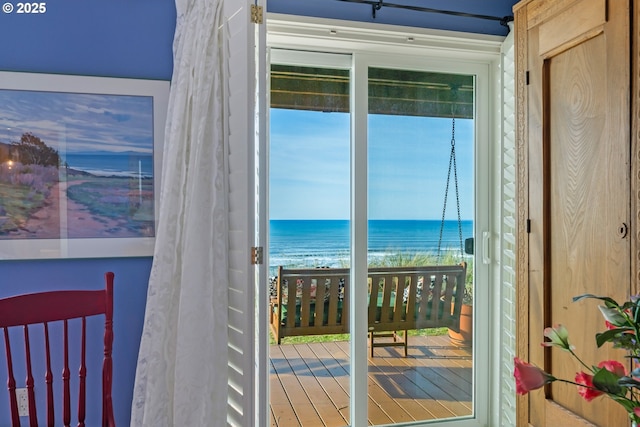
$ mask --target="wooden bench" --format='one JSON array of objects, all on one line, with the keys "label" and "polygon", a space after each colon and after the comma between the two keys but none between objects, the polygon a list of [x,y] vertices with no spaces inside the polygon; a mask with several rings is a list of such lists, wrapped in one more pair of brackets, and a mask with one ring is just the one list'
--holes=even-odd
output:
[{"label": "wooden bench", "polygon": [[[374,347],[385,346],[402,346],[407,356],[407,330],[446,327],[459,331],[460,317],[466,274],[466,263],[449,266],[394,267],[370,268],[368,275],[368,324],[372,357]],[[270,327],[276,341],[279,345],[283,337],[348,333],[349,305],[349,268],[287,269],[279,266],[275,286],[275,294],[270,300]],[[393,341],[374,342],[381,336],[392,337]],[[397,331],[404,331],[402,338]]]}]

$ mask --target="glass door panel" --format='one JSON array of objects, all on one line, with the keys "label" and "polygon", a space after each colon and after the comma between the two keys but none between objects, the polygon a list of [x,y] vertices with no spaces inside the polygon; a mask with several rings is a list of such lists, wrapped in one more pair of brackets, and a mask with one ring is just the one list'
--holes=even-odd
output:
[{"label": "glass door panel", "polygon": [[473,412],[473,335],[464,325],[467,320],[472,324],[471,304],[473,299],[474,171],[474,97],[475,85],[474,76],[378,68],[368,68],[368,233],[369,295],[368,308],[369,334],[368,387],[368,417],[370,425],[379,425],[472,416]]},{"label": "glass door panel", "polygon": [[[350,244],[350,155],[349,70],[345,69],[275,63],[271,69],[269,176],[269,203],[270,335],[270,426],[343,426],[349,423],[349,375],[350,369],[348,295]],[[327,55],[320,55],[326,63]]]}]

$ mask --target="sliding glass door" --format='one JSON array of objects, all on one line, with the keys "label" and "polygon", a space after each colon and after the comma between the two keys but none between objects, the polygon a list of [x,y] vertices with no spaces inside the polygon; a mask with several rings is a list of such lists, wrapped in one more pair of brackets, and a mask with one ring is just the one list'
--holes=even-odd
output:
[{"label": "sliding glass door", "polygon": [[488,255],[483,237],[488,235],[488,67],[471,63],[461,72],[460,64],[390,55],[332,54],[273,49],[271,53],[269,165],[269,302],[269,331],[269,413],[271,426],[353,426],[423,423],[458,420],[460,427],[486,424],[488,393],[478,393],[478,384],[488,383],[487,369],[479,371],[474,367],[487,364],[488,345],[480,345],[488,334],[488,314],[477,307],[488,300]]},{"label": "sliding glass door", "polygon": [[343,426],[349,423],[349,375],[351,362],[349,352],[349,322],[346,303],[350,249],[350,82],[351,56],[284,52],[272,52],[271,76],[269,174],[269,206],[270,334],[270,413],[272,426]]},{"label": "sliding glass door", "polygon": [[369,421],[373,425],[467,417],[473,414],[473,335],[472,331],[473,273],[475,123],[474,118],[474,76],[390,68],[368,67],[368,236],[369,294],[369,343],[371,347],[368,368]]}]

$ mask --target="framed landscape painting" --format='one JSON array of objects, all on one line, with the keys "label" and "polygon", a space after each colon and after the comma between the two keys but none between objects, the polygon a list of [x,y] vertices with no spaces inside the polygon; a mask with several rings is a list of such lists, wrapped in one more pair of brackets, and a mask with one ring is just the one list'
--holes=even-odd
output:
[{"label": "framed landscape painting", "polygon": [[142,256],[152,256],[157,223],[163,141],[169,93],[169,82],[163,81],[43,74],[0,72],[0,259],[73,258]]}]

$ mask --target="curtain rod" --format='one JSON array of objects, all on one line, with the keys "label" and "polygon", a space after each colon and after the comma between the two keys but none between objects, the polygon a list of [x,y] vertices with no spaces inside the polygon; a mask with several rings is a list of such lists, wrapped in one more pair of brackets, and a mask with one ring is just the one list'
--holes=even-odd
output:
[{"label": "curtain rod", "polygon": [[513,21],[513,16],[507,15],[509,16],[499,17],[487,15],[469,13],[437,9],[417,6],[405,5],[383,2],[383,0],[373,1],[375,0],[336,0],[338,1],[356,3],[367,4],[372,6],[372,15],[375,20],[376,16],[376,11],[380,10],[383,6],[387,7],[411,10],[416,11],[449,15],[454,16],[496,21],[504,26],[508,26],[507,23]]}]

